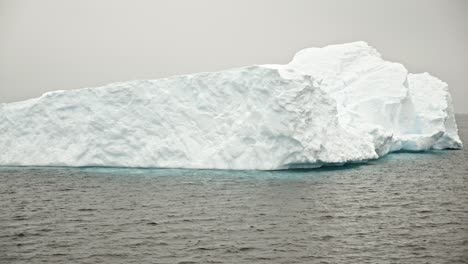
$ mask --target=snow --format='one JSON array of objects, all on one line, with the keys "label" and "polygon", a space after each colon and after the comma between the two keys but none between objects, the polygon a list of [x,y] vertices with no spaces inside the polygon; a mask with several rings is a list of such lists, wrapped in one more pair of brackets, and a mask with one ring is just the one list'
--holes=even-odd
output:
[{"label": "snow", "polygon": [[100,87],[47,93],[36,99],[0,105],[0,166],[98,166],[227,169],[243,170],[252,169],[267,170],[316,167],[326,164],[341,164],[376,159],[390,152],[401,150],[419,151],[433,149],[458,149],[463,147],[458,135],[450,96],[447,84],[428,74],[409,74],[403,65],[385,61],[376,50],[364,42],[306,49],[297,53],[288,65],[257,65],[217,72],[178,76],[154,80],[144,80],[115,83]]},{"label": "snow", "polygon": [[[322,48],[310,48],[298,52],[289,64],[276,67],[293,69],[312,76],[320,80],[320,87],[336,100],[341,124],[358,133],[373,134],[377,153],[381,156],[391,151],[403,150],[418,151],[433,149],[456,149],[461,148],[462,144],[458,135],[452,104],[447,84],[427,73],[417,74],[409,74],[403,65],[383,60],[380,54],[365,42],[356,42],[340,45],[333,45]],[[382,131],[375,134],[376,129]]]}]

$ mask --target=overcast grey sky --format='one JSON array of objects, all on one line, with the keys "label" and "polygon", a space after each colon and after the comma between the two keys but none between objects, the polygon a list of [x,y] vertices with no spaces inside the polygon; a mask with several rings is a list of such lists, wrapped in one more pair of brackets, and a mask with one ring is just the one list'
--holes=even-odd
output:
[{"label": "overcast grey sky", "polygon": [[379,50],[386,59],[403,63],[413,73],[428,71],[448,83],[454,98],[456,112],[468,113],[468,14],[468,0],[391,0],[387,1],[371,0],[336,1],[290,0],[279,1],[269,0],[169,0],[165,1],[121,0],[0,0],[0,102],[10,102],[36,97],[47,91],[72,89],[103,85],[111,82],[138,79],[150,79],[179,74],[218,70],[252,64],[275,63],[287,63],[298,50],[308,47],[364,40]]}]

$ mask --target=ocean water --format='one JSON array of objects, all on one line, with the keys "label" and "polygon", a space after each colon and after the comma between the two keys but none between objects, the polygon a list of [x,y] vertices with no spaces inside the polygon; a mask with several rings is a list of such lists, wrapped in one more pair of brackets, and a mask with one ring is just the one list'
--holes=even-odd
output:
[{"label": "ocean water", "polygon": [[[64,168],[0,168],[0,263],[335,263],[468,263],[468,150],[458,151],[437,151],[422,153],[396,153],[368,164],[310,170],[278,171],[269,172],[154,169]],[[461,139],[468,145],[468,116],[457,116]]]}]

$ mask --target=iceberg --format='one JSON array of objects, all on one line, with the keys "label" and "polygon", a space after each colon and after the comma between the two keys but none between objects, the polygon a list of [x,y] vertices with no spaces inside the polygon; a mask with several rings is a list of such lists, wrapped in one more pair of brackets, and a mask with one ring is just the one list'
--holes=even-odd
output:
[{"label": "iceberg", "polygon": [[101,87],[49,92],[38,98],[0,105],[0,166],[89,166],[261,170],[272,170],[298,168],[312,168],[324,165],[339,165],[352,162],[365,162],[398,150],[421,151],[433,149],[459,149],[463,146],[458,134],[453,108],[447,84],[426,73],[410,75],[402,64],[385,61],[377,51],[364,41],[302,50],[286,65],[256,65],[216,72],[191,74],[153,80],[142,80],[114,83]]}]

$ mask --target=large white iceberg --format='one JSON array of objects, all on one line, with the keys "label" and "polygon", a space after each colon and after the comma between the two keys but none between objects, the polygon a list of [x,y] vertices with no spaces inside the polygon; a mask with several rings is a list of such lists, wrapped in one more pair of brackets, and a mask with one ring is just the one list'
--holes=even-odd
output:
[{"label": "large white iceberg", "polygon": [[217,72],[178,76],[161,79],[114,83],[101,87],[47,93],[36,99],[0,105],[0,166],[97,166],[274,170],[279,169],[316,167],[326,164],[340,164],[376,159],[390,152],[401,150],[417,151],[433,149],[462,149],[447,84],[428,74],[409,74],[403,65],[383,60],[378,52],[363,41],[346,44],[306,49],[298,52],[288,65],[259,65]]}]

